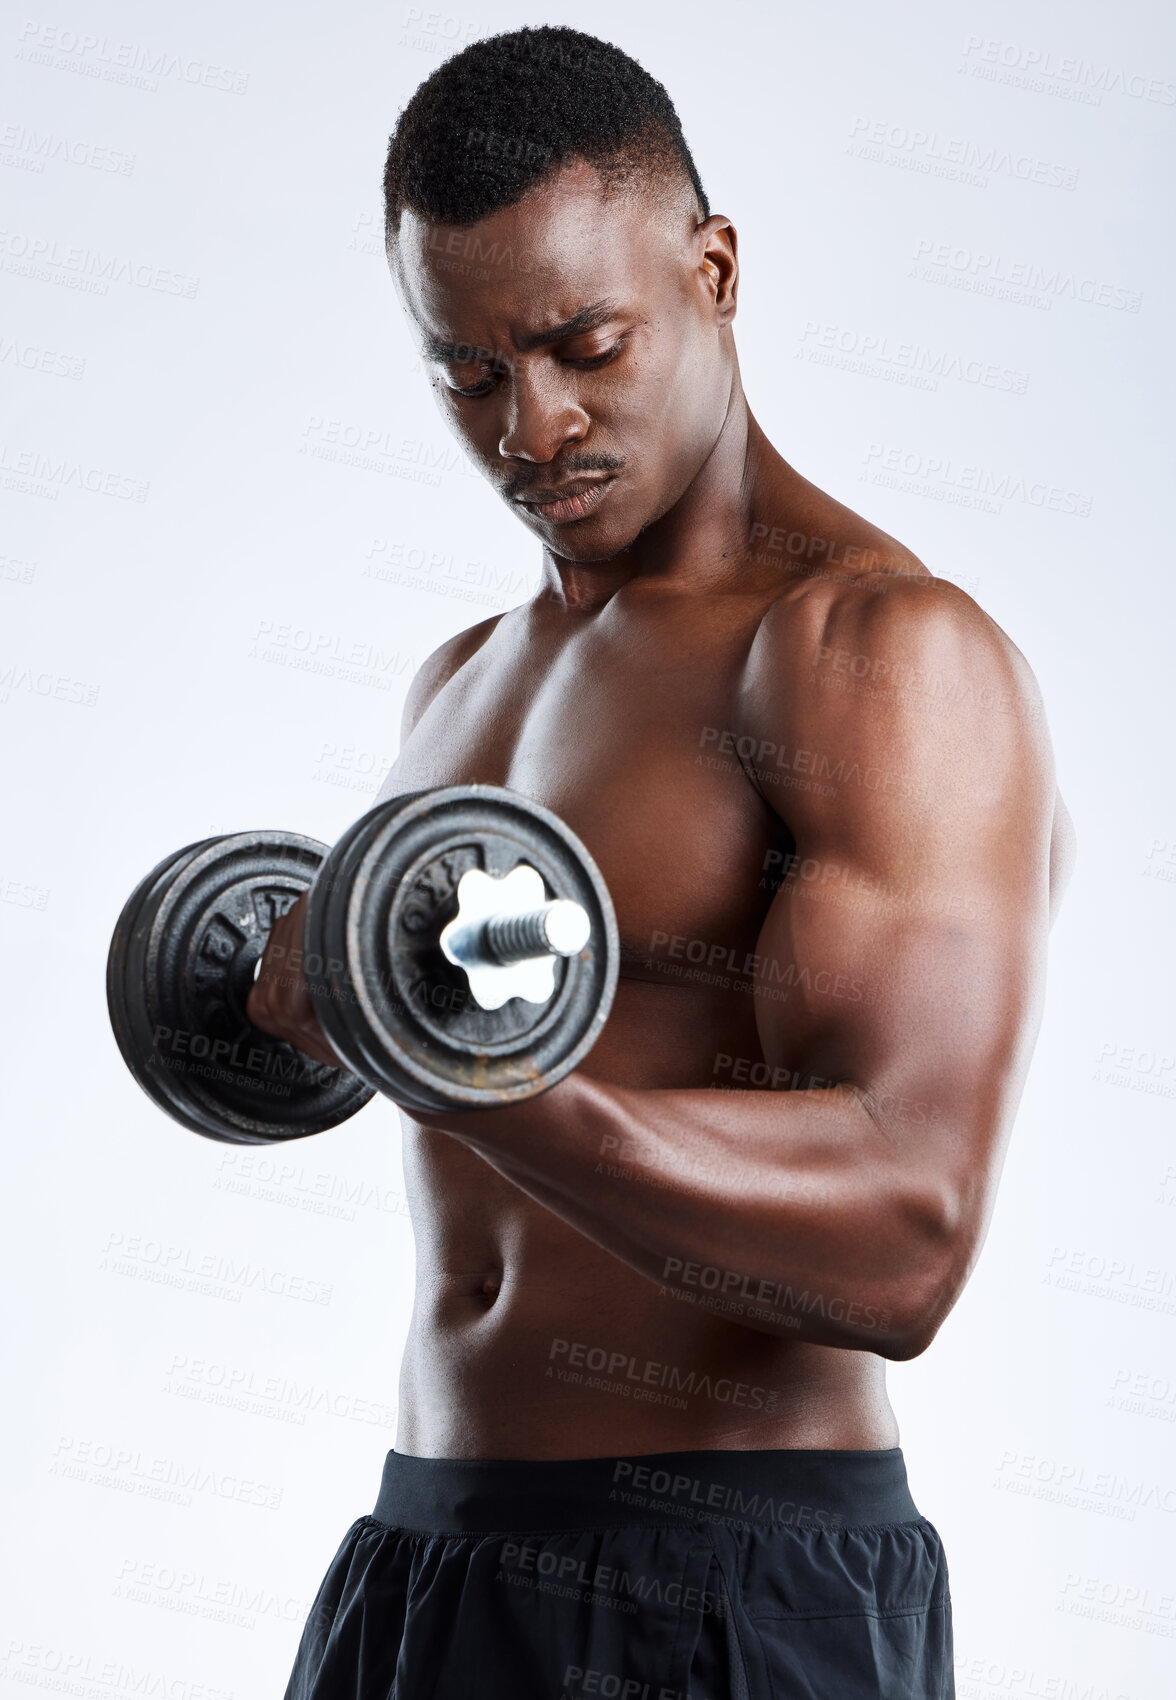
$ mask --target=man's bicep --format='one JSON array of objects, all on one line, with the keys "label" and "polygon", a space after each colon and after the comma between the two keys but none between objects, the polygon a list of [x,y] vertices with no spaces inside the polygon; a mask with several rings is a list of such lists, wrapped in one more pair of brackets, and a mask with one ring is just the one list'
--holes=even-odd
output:
[{"label": "man's bicep", "polygon": [[921,857],[917,866],[874,863],[828,848],[826,855],[798,855],[765,920],[757,946],[757,1027],[766,1062],[795,1090],[850,1085],[860,1094],[875,1120],[887,1131],[974,1126],[989,1120],[998,1106],[991,1096],[1014,1057],[1036,989],[1032,926],[1014,901],[970,867],[937,866]]},{"label": "man's bicep", "polygon": [[[818,653],[851,650],[882,657],[899,684],[864,697],[798,685],[804,670],[784,674],[783,715],[803,729],[806,746],[822,754],[821,785],[792,796],[788,821],[797,851],[761,931],[757,1018],[766,1059],[796,1075],[854,1084],[901,1120],[904,1103],[933,1104],[956,1129],[994,1127],[1019,1083],[1031,1041],[1048,912],[1049,833],[1054,793],[1052,760],[1023,667],[990,621],[931,594],[908,605],[895,596],[824,642]],[[933,697],[911,687],[911,679],[940,682]]]}]

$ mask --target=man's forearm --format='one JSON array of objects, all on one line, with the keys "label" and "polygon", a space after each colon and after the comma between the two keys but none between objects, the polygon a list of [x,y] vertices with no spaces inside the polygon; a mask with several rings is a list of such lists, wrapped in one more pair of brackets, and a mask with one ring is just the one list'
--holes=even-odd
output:
[{"label": "man's forearm", "polygon": [[783,1093],[629,1089],[573,1075],[550,1093],[517,1107],[437,1118],[432,1124],[461,1139],[512,1182],[590,1239],[675,1295],[730,1319],[784,1338],[906,1355],[938,1302],[947,1249],[943,1213],[913,1185],[909,1150],[900,1162],[894,1139],[882,1133],[853,1089]]}]

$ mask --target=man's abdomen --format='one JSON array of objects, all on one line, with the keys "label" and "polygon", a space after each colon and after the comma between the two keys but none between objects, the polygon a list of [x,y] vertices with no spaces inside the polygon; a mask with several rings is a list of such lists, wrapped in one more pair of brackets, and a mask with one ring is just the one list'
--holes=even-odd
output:
[{"label": "man's abdomen", "polygon": [[553,1459],[682,1449],[885,1448],[897,1444],[897,1429],[885,1392],[883,1360],[872,1354],[780,1341],[739,1324],[693,1313],[634,1272],[586,1281],[581,1263],[573,1275],[558,1261],[535,1266],[524,1253],[501,1268],[422,1276],[402,1369],[397,1450],[421,1456]]}]

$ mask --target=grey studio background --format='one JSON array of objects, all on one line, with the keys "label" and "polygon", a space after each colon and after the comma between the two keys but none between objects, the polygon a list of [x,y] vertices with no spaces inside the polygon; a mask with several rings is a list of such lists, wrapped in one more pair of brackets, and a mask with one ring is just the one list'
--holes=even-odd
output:
[{"label": "grey studio background", "polygon": [[1176,806],[1171,789],[1170,158],[1176,79],[1174,24],[1160,4],[1030,4],[634,5],[366,5],[54,4],[9,10],[3,25],[0,621],[5,1158],[5,1568],[0,1595],[0,1691],[234,1700],[281,1694],[313,1592],[349,1522],[370,1509],[393,1428],[413,1269],[395,1109],[381,1100],[335,1132],[269,1151],[206,1143],[168,1122],[131,1081],[108,1031],[102,974],[112,923],[132,885],[164,853],[209,833],[280,824],[330,841],[375,799],[411,673],[439,641],[532,589],[539,550],[466,464],[436,413],[384,268],[379,190],[385,138],[414,87],[458,45],[525,22],[572,22],[620,43],[669,86],[714,206],[737,223],[743,269],[737,338],[751,407],[787,459],[966,588],[1018,642],[1041,680],[1081,859],[1053,938],[1046,1016],[985,1250],[969,1288],[927,1355],[889,1371],[916,1501],[943,1533],[953,1576],[959,1693],[968,1700],[1165,1700],[1176,1632],[1174,1016],[1168,986],[1176,903]]}]

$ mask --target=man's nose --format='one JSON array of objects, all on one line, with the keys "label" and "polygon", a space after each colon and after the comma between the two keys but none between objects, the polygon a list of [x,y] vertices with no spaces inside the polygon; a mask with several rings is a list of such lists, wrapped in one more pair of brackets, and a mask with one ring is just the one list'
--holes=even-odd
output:
[{"label": "man's nose", "polygon": [[576,400],[570,386],[556,372],[540,373],[516,367],[506,384],[507,414],[498,447],[500,456],[542,463],[552,461],[565,444],[581,440],[587,433],[589,421],[586,413]]}]

